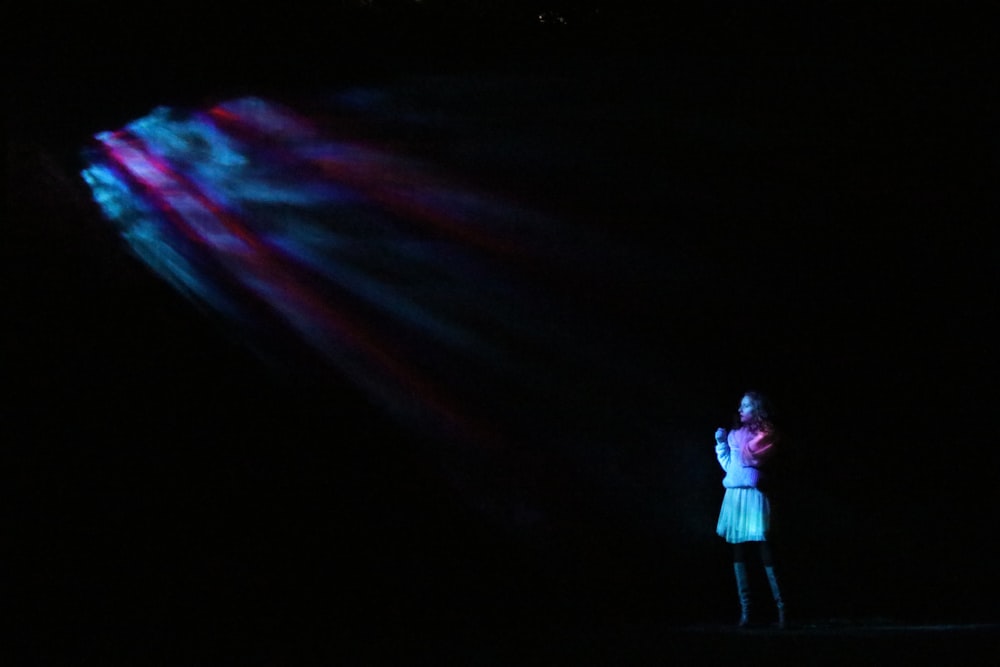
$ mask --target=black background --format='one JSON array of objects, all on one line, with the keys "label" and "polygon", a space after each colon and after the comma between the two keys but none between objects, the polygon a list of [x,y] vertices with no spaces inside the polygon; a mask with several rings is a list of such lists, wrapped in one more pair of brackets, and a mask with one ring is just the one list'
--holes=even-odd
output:
[{"label": "black background", "polygon": [[[45,11],[15,27],[7,89],[7,188],[4,218],[5,402],[4,595],[34,627],[61,628],[45,644],[51,655],[136,655],[195,646],[264,657],[329,649],[358,657],[418,638],[437,647],[475,641],[509,625],[540,634],[624,622],[646,626],[729,621],[735,606],[728,551],[712,532],[722,491],[710,433],[727,422],[744,389],[759,388],[773,396],[787,437],[775,491],[779,554],[791,606],[802,619],[996,620],[997,573],[992,561],[993,505],[996,256],[992,243],[998,146],[984,22],[956,11],[863,10],[832,2],[801,10],[715,2],[696,12],[652,10],[642,3],[454,3],[317,10],[225,8],[67,14]],[[596,268],[593,294],[558,292],[619,340],[614,358],[635,371],[587,379],[586,368],[566,370],[565,394],[526,412],[538,421],[536,437],[496,454],[452,447],[388,417],[332,372],[304,373],[263,363],[218,322],[195,309],[133,260],[98,214],[79,178],[79,149],[94,132],[119,127],[159,104],[195,106],[241,94],[300,96],[359,85],[391,90],[402,81],[424,81],[426,106],[441,105],[468,123],[458,141],[542,157],[534,163],[483,166],[479,175],[574,224],[604,230],[653,268]],[[463,99],[485,81],[503,81],[486,100]],[[445,79],[458,93],[434,90]]]}]

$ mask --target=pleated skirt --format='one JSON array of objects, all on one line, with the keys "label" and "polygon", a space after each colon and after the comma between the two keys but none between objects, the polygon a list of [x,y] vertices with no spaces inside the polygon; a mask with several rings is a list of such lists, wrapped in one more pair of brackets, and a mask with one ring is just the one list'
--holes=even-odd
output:
[{"label": "pleated skirt", "polygon": [[770,527],[770,506],[766,495],[757,489],[748,487],[726,488],[723,500],[716,531],[726,542],[733,543],[752,541],[765,541]]}]

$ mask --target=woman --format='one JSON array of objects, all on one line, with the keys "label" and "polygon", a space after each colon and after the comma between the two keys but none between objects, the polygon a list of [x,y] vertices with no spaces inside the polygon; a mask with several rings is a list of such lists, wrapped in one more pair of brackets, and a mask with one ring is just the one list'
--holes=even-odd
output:
[{"label": "woman", "polygon": [[770,421],[765,397],[756,392],[747,392],[742,398],[733,430],[717,429],[715,436],[717,458],[725,473],[722,485],[726,488],[716,532],[734,547],[734,567],[741,608],[740,627],[749,625],[750,591],[747,563],[748,549],[757,546],[777,608],[779,627],[785,628],[785,608],[775,572],[773,557],[768,539],[770,524],[770,505],[767,495],[760,489],[763,479],[762,466],[773,456],[778,438],[773,425]]}]

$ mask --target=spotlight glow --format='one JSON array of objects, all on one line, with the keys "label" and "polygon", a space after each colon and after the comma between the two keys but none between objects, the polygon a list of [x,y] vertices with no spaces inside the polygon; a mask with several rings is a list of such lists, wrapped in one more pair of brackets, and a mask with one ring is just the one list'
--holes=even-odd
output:
[{"label": "spotlight glow", "polygon": [[537,285],[528,284],[514,267],[537,262],[548,250],[542,239],[553,231],[552,223],[536,213],[443,177],[428,164],[369,143],[336,140],[318,123],[276,103],[255,97],[224,102],[205,111],[182,112],[161,108],[121,129],[96,135],[83,176],[108,219],[114,222],[137,256],[188,297],[231,320],[239,330],[256,331],[263,311],[268,326],[288,327],[335,368],[391,412],[481,444],[498,444],[504,417],[497,414],[490,397],[517,389],[531,373],[523,352],[546,333],[546,318],[537,314],[559,310]]}]

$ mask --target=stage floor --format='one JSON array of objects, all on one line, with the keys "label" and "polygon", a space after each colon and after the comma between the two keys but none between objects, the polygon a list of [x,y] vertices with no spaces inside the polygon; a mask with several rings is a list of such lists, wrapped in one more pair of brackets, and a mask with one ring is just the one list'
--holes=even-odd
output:
[{"label": "stage floor", "polygon": [[196,627],[190,620],[139,627],[133,620],[120,623],[83,621],[70,641],[66,637],[30,648],[30,654],[42,664],[163,665],[294,665],[379,664],[490,665],[558,664],[643,665],[662,664],[699,665],[733,664],[800,665],[995,665],[1000,623],[973,623],[923,625],[899,623],[880,619],[804,621],[784,630],[766,627],[743,630],[721,624],[681,625],[650,621],[634,623],[564,623],[552,618],[529,624],[522,618],[505,622],[477,618],[395,617],[388,611],[384,623],[359,624],[346,616],[274,619],[273,625],[258,619],[245,625],[233,619],[206,619]]}]

